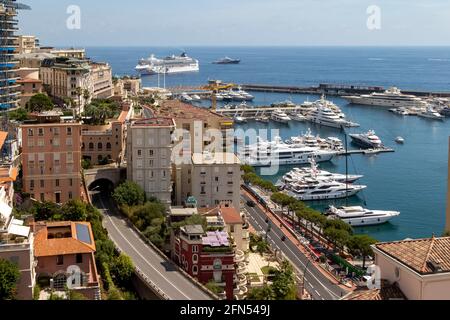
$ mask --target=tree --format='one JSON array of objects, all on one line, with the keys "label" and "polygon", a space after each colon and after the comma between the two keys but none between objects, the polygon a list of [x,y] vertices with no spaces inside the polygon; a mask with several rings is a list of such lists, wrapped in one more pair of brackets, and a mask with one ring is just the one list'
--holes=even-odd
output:
[{"label": "tree", "polygon": [[135,268],[132,261],[130,257],[122,253],[119,257],[115,258],[111,266],[111,272],[117,281],[117,283],[123,286],[125,286],[129,284],[133,275]]},{"label": "tree", "polygon": [[211,280],[205,286],[206,288],[212,292],[217,295],[223,292],[223,290],[219,287],[215,281]]},{"label": "tree", "polygon": [[52,110],[54,106],[52,101],[47,95],[40,93],[35,95],[27,102],[26,107],[29,112],[36,112],[40,113],[40,112]]},{"label": "tree", "polygon": [[326,229],[325,228],[324,234],[333,244],[335,248],[336,249],[340,248],[344,248],[348,241],[350,237],[349,233],[347,231],[339,229],[335,229],[334,227],[330,227]]},{"label": "tree", "polygon": [[271,286],[270,286],[266,284],[263,287],[259,288],[255,288],[251,289],[247,296],[247,300],[255,300],[260,301],[275,300],[275,295],[274,291]]},{"label": "tree", "polygon": [[119,206],[124,205],[131,206],[142,205],[145,201],[146,196],[144,191],[139,185],[134,182],[130,181],[126,181],[120,185],[116,188],[113,194],[113,198]]},{"label": "tree", "polygon": [[79,200],[71,200],[64,205],[62,209],[63,219],[63,220],[70,221],[86,221],[88,217],[88,214],[86,204]]},{"label": "tree", "polygon": [[28,119],[28,114],[27,110],[23,108],[20,108],[9,112],[8,117],[10,118],[8,119],[15,120],[21,122],[22,122]]},{"label": "tree", "polygon": [[87,298],[82,294],[78,292],[71,290],[69,290],[68,295],[68,300],[87,300]]},{"label": "tree", "polygon": [[349,248],[351,254],[356,255],[362,255],[363,259],[363,268],[365,268],[366,258],[368,256],[373,256],[373,251],[371,246],[379,242],[375,239],[367,235],[354,235],[349,239],[347,243],[347,247]]},{"label": "tree", "polygon": [[149,227],[156,227],[160,228],[162,223],[164,222],[163,219],[165,210],[165,206],[158,202],[148,202],[143,205],[137,206],[130,208],[130,219],[137,228],[142,231],[146,230]]},{"label": "tree", "polygon": [[292,266],[288,261],[284,260],[281,264],[280,269],[275,273],[273,282],[272,287],[276,300],[295,300],[297,296],[297,289],[295,279],[295,275],[294,270]]},{"label": "tree", "polygon": [[87,159],[82,159],[81,164],[81,165],[84,170],[88,170],[92,168],[92,165],[91,160],[86,158]]},{"label": "tree", "polygon": [[16,284],[20,277],[20,272],[17,265],[3,259],[0,259],[0,300],[7,300],[14,299],[16,292]]},{"label": "tree", "polygon": [[36,213],[35,214],[35,220],[38,221],[60,221],[62,220],[62,216],[60,207],[56,204],[52,202],[44,202],[42,203],[37,203],[35,206]]}]

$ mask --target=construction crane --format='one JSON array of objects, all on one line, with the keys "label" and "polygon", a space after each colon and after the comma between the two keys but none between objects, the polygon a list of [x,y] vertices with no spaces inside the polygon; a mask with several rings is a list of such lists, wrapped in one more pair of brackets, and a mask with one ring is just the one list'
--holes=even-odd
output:
[{"label": "construction crane", "polygon": [[212,108],[211,108],[213,112],[216,112],[217,108],[217,99],[216,95],[221,91],[224,90],[228,90],[237,87],[237,85],[232,83],[228,84],[223,83],[219,80],[210,80],[208,85],[201,88],[204,90],[212,91],[212,97],[211,95],[212,101]]}]

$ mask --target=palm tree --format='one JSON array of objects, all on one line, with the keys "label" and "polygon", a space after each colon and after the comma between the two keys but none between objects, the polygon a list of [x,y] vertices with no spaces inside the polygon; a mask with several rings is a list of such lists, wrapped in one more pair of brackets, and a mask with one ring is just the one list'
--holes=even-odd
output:
[{"label": "palm tree", "polygon": [[78,98],[78,114],[81,115],[81,98],[83,94],[83,89],[81,87],[77,87],[75,91]]}]

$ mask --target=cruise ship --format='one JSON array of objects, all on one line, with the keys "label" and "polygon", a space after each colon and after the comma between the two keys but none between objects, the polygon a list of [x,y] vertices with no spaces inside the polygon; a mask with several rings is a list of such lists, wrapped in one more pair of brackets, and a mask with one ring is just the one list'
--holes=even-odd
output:
[{"label": "cruise ship", "polygon": [[383,224],[400,215],[400,212],[392,211],[369,210],[359,206],[351,207],[342,207],[338,208],[331,206],[326,212],[325,214],[339,219],[347,223],[352,226],[357,227],[378,225]]},{"label": "cruise ship", "polygon": [[299,181],[294,182],[291,184],[286,184],[287,194],[301,201],[310,201],[327,200],[347,198],[355,195],[368,187],[365,186],[342,183],[332,180],[325,180],[314,178],[304,178]]},{"label": "cruise ship", "polygon": [[179,57],[174,55],[166,57],[162,59],[157,58],[152,54],[149,58],[145,59],[141,59],[136,67],[136,71],[143,75],[162,74],[180,73],[189,72],[194,72],[199,71],[199,61],[189,57],[184,51]]},{"label": "cruise ship", "polygon": [[321,125],[335,128],[352,127],[358,127],[359,124],[351,122],[345,119],[345,116],[339,115],[337,114],[329,108],[323,105],[318,105],[317,109],[308,114],[306,117],[308,121]]},{"label": "cruise ship", "polygon": [[363,134],[351,134],[349,135],[354,143],[359,146],[364,148],[375,149],[383,148],[384,147],[382,142],[380,138],[374,133],[376,132],[372,130],[368,132]]},{"label": "cruise ship", "polygon": [[369,95],[353,96],[343,96],[343,98],[352,104],[366,105],[384,107],[405,107],[409,108],[414,107],[422,107],[427,103],[420,98],[412,95],[403,94],[397,87],[393,87],[382,93],[373,93]]},{"label": "cruise ship", "polygon": [[335,157],[337,151],[325,150],[318,148],[309,147],[302,145],[291,145],[284,143],[280,137],[276,137],[274,141],[260,141],[256,144],[245,147],[240,153],[242,162],[248,165],[259,167],[278,165],[295,165],[308,164],[311,159],[315,159],[316,163],[330,161]]}]

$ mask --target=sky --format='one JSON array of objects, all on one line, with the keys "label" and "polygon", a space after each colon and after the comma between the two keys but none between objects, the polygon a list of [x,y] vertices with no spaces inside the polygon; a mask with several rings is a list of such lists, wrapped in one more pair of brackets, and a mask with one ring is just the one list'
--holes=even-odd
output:
[{"label": "sky", "polygon": [[[127,1],[87,0],[18,0],[31,6],[32,11],[20,11],[20,33],[38,36],[42,45],[57,46],[312,46],[316,45],[347,46],[409,46],[450,45],[450,0],[444,0],[189,0],[131,0]],[[71,5],[77,5],[80,9],[80,29],[67,29],[67,21],[70,17],[66,9]],[[368,19],[372,28],[368,28]],[[377,6],[373,12],[373,5]]]}]

